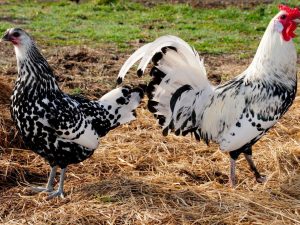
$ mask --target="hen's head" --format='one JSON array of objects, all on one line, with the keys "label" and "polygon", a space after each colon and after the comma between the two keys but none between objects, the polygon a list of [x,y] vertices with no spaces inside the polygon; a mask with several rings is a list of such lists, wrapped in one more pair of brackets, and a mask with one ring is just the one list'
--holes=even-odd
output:
[{"label": "hen's head", "polygon": [[280,12],[277,14],[274,20],[274,24],[275,30],[283,34],[282,35],[282,36],[285,41],[288,41],[296,36],[294,32],[296,30],[297,26],[300,22],[300,10],[297,8],[291,8],[287,6],[283,5],[279,5]]},{"label": "hen's head", "polygon": [[13,43],[15,50],[16,56],[18,60],[22,60],[26,58],[28,56],[28,52],[31,51],[35,50],[34,49],[37,51],[35,44],[35,43],[29,34],[20,28],[11,28],[7,30],[1,40],[2,41],[7,41]]},{"label": "hen's head", "polygon": [[11,28],[7,30],[1,40],[3,41],[7,41],[11,42],[17,47],[21,47],[26,45],[30,45],[32,42],[32,40],[30,36],[25,31],[20,28]]}]

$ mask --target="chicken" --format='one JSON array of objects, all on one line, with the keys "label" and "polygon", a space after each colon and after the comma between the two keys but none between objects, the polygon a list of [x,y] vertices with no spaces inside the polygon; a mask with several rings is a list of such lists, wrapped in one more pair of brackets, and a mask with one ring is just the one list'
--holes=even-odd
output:
[{"label": "chicken", "polygon": [[[21,134],[26,145],[49,162],[51,170],[47,186],[34,188],[36,192],[50,192],[49,199],[58,196],[63,197],[64,193],[63,189],[65,172],[68,165],[81,162],[91,156],[98,145],[99,137],[103,137],[111,130],[123,124],[135,119],[135,110],[139,104],[143,96],[143,92],[141,88],[119,87],[109,92],[97,101],[91,101],[82,97],[76,96],[71,96],[62,92],[59,87],[56,81],[52,70],[47,62],[41,54],[32,38],[23,30],[19,28],[12,28],[7,30],[2,39],[13,43],[17,60],[18,74],[13,93],[11,105],[11,113],[17,127]],[[59,186],[57,190],[53,192],[53,183],[58,167],[61,167]]]},{"label": "chicken", "polygon": [[230,158],[230,180],[233,186],[237,184],[235,172],[236,160],[242,152],[243,153],[258,182],[264,182],[266,177],[259,173],[252,159],[252,146],[278,121],[291,105],[295,97],[297,81],[296,72],[296,51],[292,40],[295,36],[294,32],[300,21],[300,11],[280,4],[280,11],[270,22],[265,32],[252,62],[245,71],[233,79],[221,85],[214,86],[208,81],[203,61],[195,50],[177,36],[163,36],[150,43],[143,46],[134,52],[123,65],[119,73],[117,83],[122,83],[127,72],[135,63],[141,59],[137,72],[139,76],[143,75],[146,67],[152,58],[154,64],[150,73],[152,79],[147,88],[147,93],[149,98],[148,107],[157,119],[163,130],[164,136],[173,131],[176,135],[186,135],[191,132],[197,140],[203,139],[207,143],[211,141],[218,143],[222,152],[229,152]]}]

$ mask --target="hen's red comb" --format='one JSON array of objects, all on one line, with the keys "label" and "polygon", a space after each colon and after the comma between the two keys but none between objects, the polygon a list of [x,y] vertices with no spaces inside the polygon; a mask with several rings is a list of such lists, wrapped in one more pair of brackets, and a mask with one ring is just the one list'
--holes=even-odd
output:
[{"label": "hen's red comb", "polygon": [[291,8],[285,5],[281,4],[279,6],[280,11],[281,10],[286,11],[289,16],[292,17],[300,17],[300,10],[297,8]]}]

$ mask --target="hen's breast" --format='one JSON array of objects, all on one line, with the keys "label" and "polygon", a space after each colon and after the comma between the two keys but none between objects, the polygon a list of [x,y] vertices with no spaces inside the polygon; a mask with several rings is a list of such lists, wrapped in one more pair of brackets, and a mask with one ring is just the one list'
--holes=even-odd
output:
[{"label": "hen's breast", "polygon": [[25,138],[32,137],[37,132],[36,127],[37,122],[42,119],[46,117],[46,111],[41,105],[41,100],[47,97],[42,94],[43,93],[38,93],[35,89],[25,86],[24,87],[22,82],[17,82],[14,90],[12,98],[11,109],[12,117],[21,133]]},{"label": "hen's breast", "polygon": [[[31,150],[45,158],[52,166],[57,165],[64,167],[70,164],[80,162],[84,160],[92,154],[95,148],[84,147],[84,146],[76,142],[76,137],[81,135],[80,129],[85,126],[88,127],[87,121],[80,118],[73,117],[72,119],[67,117],[63,112],[64,109],[73,113],[71,114],[76,116],[74,103],[59,105],[63,98],[64,94],[56,91],[43,91],[38,88],[29,88],[17,82],[12,98],[11,111],[13,120],[14,120],[22,136],[25,143]],[[95,135],[90,135],[90,140],[89,144],[95,142],[94,146],[98,146],[98,136],[94,134]],[[69,127],[73,128],[70,133],[64,133],[64,128],[68,129]],[[55,128],[55,124],[51,124],[50,125],[51,121],[60,121]],[[74,137],[69,139],[64,137],[64,135],[73,135]],[[57,108],[56,112],[52,114],[53,108]]]}]

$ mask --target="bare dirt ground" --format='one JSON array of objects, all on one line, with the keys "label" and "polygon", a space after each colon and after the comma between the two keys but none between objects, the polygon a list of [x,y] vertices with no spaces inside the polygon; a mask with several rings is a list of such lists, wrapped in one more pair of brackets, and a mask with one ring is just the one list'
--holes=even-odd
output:
[{"label": "bare dirt ground", "polygon": [[[0,223],[7,224],[295,224],[300,223],[300,178],[299,171],[300,149],[300,99],[298,95],[290,110],[273,129],[254,146],[254,158],[258,167],[269,179],[264,185],[256,183],[244,159],[240,158],[237,171],[239,183],[236,189],[230,188],[228,183],[229,157],[219,151],[215,143],[208,146],[189,137],[163,136],[143,103],[138,112],[138,120],[114,130],[101,140],[101,144],[92,157],[81,164],[69,166],[65,184],[66,198],[45,201],[46,194],[33,195],[29,190],[28,185],[46,184],[49,167],[41,158],[30,151],[25,150],[9,116],[9,98],[15,77],[16,67],[12,47],[4,45],[0,53],[0,198]],[[128,54],[117,54],[115,49],[106,46],[102,49],[91,49],[84,47],[46,48],[43,53],[58,75],[59,83],[64,91],[70,92],[78,87],[84,96],[95,99],[115,87],[117,73]],[[204,56],[211,80],[215,83],[226,80],[244,70],[250,61],[249,59],[239,59],[234,55],[224,55],[220,56]],[[140,79],[131,71],[126,83],[140,84],[144,78]]]}]

